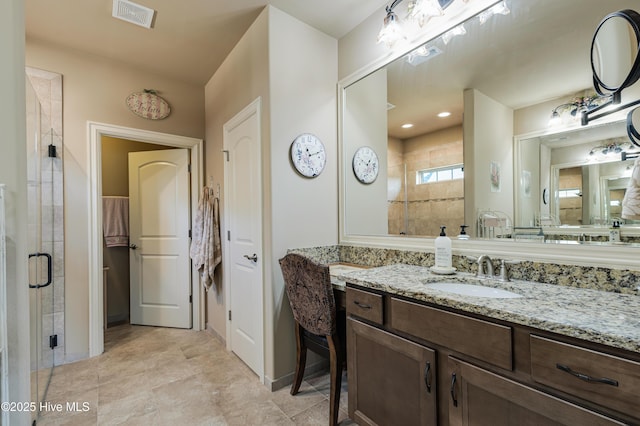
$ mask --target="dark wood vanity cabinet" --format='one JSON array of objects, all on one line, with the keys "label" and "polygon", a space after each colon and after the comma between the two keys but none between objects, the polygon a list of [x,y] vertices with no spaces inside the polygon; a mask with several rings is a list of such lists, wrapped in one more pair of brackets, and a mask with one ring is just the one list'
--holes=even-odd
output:
[{"label": "dark wood vanity cabinet", "polygon": [[504,426],[519,425],[619,425],[624,424],[522,384],[469,363],[459,360],[454,357],[448,357],[448,371],[451,378],[448,402],[449,425],[455,426],[480,425]]},{"label": "dark wood vanity cabinet", "polygon": [[[535,330],[452,311],[383,293],[355,287],[349,284],[347,288],[347,329],[349,389],[349,416],[360,425],[589,425],[640,424],[640,364],[635,361],[560,342]],[[580,374],[606,380],[610,378],[616,385],[585,380]],[[570,368],[569,372],[555,364]]]},{"label": "dark wood vanity cabinet", "polygon": [[436,356],[433,350],[362,322],[349,318],[347,322],[349,348],[348,363],[349,385],[349,413],[351,418],[359,424],[374,425],[437,425],[436,394]]}]

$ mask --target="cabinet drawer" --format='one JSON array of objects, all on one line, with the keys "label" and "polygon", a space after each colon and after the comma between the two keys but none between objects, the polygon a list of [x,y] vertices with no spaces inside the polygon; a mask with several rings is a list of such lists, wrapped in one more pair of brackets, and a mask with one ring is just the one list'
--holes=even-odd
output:
[{"label": "cabinet drawer", "polygon": [[378,324],[383,324],[383,296],[378,294],[368,292],[352,288],[347,288],[347,313],[371,321]]},{"label": "cabinet drawer", "polygon": [[513,356],[512,351],[512,332],[511,327],[503,326],[414,303],[392,298],[390,305],[390,327],[407,333],[438,345],[444,346],[456,351],[508,370],[512,369]]},{"label": "cabinet drawer", "polygon": [[640,401],[640,363],[533,335],[530,337],[531,359],[531,372],[533,380],[540,383],[593,402],[637,417]]}]

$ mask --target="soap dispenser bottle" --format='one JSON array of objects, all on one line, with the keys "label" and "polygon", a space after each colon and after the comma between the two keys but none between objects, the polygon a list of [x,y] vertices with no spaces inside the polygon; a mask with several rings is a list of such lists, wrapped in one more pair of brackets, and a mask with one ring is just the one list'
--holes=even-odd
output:
[{"label": "soap dispenser bottle", "polygon": [[458,236],[457,235],[457,239],[462,240],[467,240],[470,238],[468,234],[466,232],[466,228],[469,226],[467,225],[460,225],[460,232]]},{"label": "soap dispenser bottle", "polygon": [[441,231],[439,236],[435,240],[435,268],[441,270],[452,270],[452,252],[451,248],[452,244],[450,238],[446,236],[445,230],[446,228],[445,226],[441,226]]},{"label": "soap dispenser bottle", "polygon": [[612,242],[620,242],[620,222],[616,220],[612,221],[612,226],[609,231],[609,241]]}]

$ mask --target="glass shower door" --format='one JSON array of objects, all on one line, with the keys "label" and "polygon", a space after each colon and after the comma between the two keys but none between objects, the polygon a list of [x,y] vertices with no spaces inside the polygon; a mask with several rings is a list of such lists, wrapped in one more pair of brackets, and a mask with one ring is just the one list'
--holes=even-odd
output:
[{"label": "glass shower door", "polygon": [[53,263],[55,216],[53,199],[54,189],[55,147],[49,148],[54,136],[51,127],[50,118],[43,111],[31,84],[27,81],[26,99],[27,103],[27,148],[28,212],[29,282],[31,350],[31,401],[35,403],[36,409],[32,415],[34,420],[38,418],[40,403],[44,400],[53,369],[55,340],[54,327],[54,306]]}]

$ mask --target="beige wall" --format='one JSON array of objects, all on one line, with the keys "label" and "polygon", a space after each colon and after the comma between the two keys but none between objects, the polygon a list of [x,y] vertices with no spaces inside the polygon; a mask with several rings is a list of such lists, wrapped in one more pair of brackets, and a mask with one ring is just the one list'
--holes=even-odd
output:
[{"label": "beige wall", "polygon": [[[261,130],[263,161],[263,217],[265,313],[265,377],[268,385],[276,386],[293,372],[295,349],[292,318],[284,291],[284,285],[277,261],[289,248],[337,244],[337,161],[335,84],[337,80],[337,41],[272,7],[266,7],[206,86],[206,174],[223,187],[224,167],[222,152],[223,124],[260,95],[262,102]],[[314,133],[321,138],[327,151],[327,164],[323,173],[316,179],[303,179],[290,167],[288,155],[290,144],[297,135],[304,132]],[[224,338],[226,325],[224,287],[220,285],[208,293],[208,327]],[[224,193],[220,207],[224,212]]]},{"label": "beige wall", "polygon": [[[499,103],[478,91],[473,89],[469,89],[464,91],[464,130],[465,198],[465,220],[470,227],[470,235],[475,236],[475,229],[477,211],[488,209],[505,213],[513,221],[513,110]],[[492,189],[491,175],[492,163],[500,165],[500,185],[499,190]]]},{"label": "beige wall", "polygon": [[[268,38],[267,39],[268,14],[264,11],[256,20],[234,48],[214,75],[205,86],[205,108],[206,122],[205,163],[206,175],[212,178],[213,184],[224,188],[224,158],[222,153],[223,145],[223,126],[229,120],[258,97],[262,98],[261,137],[264,143],[268,143],[270,126],[269,111]],[[207,292],[207,327],[226,340],[226,321],[224,289],[222,285],[221,268],[217,268],[216,287]],[[221,219],[221,228],[224,229],[224,193],[221,193],[220,205]]]},{"label": "beige wall", "polygon": [[[345,220],[344,229],[346,234],[357,235],[388,235],[387,172],[387,147],[388,143],[387,128],[387,69],[381,69],[345,89],[349,101],[344,103],[344,117],[342,125],[343,132],[344,166],[343,164],[345,196]],[[352,160],[357,149],[364,146],[369,146],[376,152],[379,162],[379,172],[375,181],[369,184],[363,184],[355,178],[352,166]]]},{"label": "beige wall", "polygon": [[[269,47],[271,106],[270,161],[271,199],[271,278],[267,283],[267,293],[272,299],[267,302],[267,313],[273,333],[271,353],[272,357],[273,380],[278,380],[294,371],[295,349],[292,318],[278,261],[289,248],[331,245],[338,243],[337,160],[336,86],[337,78],[337,40],[274,8],[270,8]],[[312,179],[301,178],[289,164],[289,148],[295,136],[305,132],[316,134],[324,143],[327,154],[327,163],[323,172],[319,177]]]},{"label": "beige wall", "polygon": [[[26,47],[26,63],[30,66],[63,74],[64,182],[65,204],[65,337],[66,360],[70,361],[87,357],[89,353],[89,282],[88,267],[89,173],[87,121],[92,121],[197,138],[202,138],[204,134],[204,95],[201,87],[161,77],[150,72],[91,55],[61,49],[35,41],[29,40]],[[126,109],[125,100],[129,93],[146,89],[156,89],[172,106],[172,114],[167,119],[156,121],[142,119]]]},{"label": "beige wall", "polygon": [[[0,125],[0,142],[3,151],[0,157],[0,184],[6,184],[6,280],[8,367],[9,394],[5,397],[7,401],[30,401],[29,366],[29,313],[27,259],[27,208],[25,94],[24,33],[24,3],[19,0],[9,0],[0,3],[0,54],[3,59],[0,63]],[[8,414],[11,424],[30,424],[30,412],[10,412]]]}]

